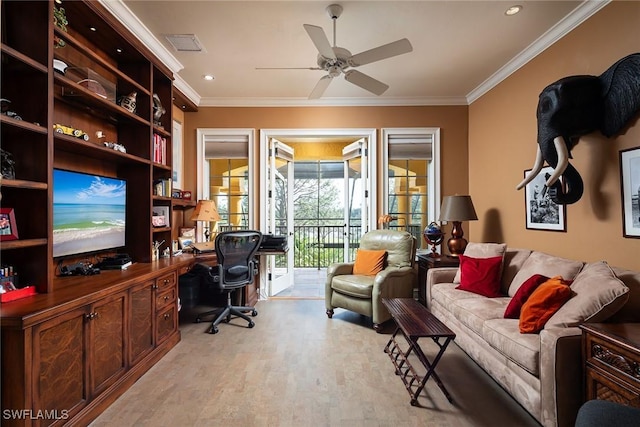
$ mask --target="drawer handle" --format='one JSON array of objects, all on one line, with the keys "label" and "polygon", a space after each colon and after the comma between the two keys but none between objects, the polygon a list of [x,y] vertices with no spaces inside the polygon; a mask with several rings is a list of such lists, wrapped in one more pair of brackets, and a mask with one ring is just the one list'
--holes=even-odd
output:
[{"label": "drawer handle", "polygon": [[163,316],[165,320],[167,320],[171,317],[170,314],[166,313],[167,314],[163,314],[165,315]]},{"label": "drawer handle", "polygon": [[171,298],[169,296],[164,296],[164,301],[167,301]]},{"label": "drawer handle", "polygon": [[164,279],[163,283],[166,284],[170,283],[170,280],[168,279]]},{"label": "drawer handle", "polygon": [[85,318],[88,320],[92,320],[98,317],[98,313],[96,312],[92,312],[90,313],[85,315]]},{"label": "drawer handle", "polygon": [[624,356],[614,353],[608,349],[596,344],[592,345],[592,353],[595,358],[635,378],[640,378],[640,365],[636,362],[627,360]]}]

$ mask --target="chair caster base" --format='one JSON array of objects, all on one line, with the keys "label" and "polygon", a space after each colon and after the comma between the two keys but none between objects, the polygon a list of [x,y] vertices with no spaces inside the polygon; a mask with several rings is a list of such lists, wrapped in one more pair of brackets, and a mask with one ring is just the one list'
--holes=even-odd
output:
[{"label": "chair caster base", "polygon": [[252,321],[248,323],[248,328],[253,328],[255,325],[256,324]]},{"label": "chair caster base", "polygon": [[216,334],[220,331],[219,330],[217,327],[213,326],[207,331],[210,334]]},{"label": "chair caster base", "polygon": [[196,323],[200,323],[203,321],[199,318],[196,318],[194,322]]},{"label": "chair caster base", "polygon": [[255,309],[251,312],[251,316],[253,316],[254,317],[258,315],[257,309],[256,311]]}]

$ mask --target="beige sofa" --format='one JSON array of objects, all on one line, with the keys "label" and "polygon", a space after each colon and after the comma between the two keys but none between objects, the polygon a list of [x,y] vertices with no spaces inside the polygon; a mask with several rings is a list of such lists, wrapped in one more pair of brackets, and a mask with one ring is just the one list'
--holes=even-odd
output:
[{"label": "beige sofa", "polygon": [[[503,260],[500,286],[503,297],[489,298],[470,292],[457,289],[460,273],[457,268],[434,268],[429,270],[426,278],[427,306],[435,315],[457,334],[454,342],[461,348],[535,418],[545,426],[573,426],[577,412],[583,400],[583,380],[581,350],[581,330],[576,326],[583,322],[640,322],[640,272],[609,267],[605,262],[584,263],[524,249],[510,249],[502,244]],[[550,319],[538,334],[522,334],[519,330],[519,319],[504,319],[504,311],[519,287],[529,277],[536,273],[551,277],[559,275],[566,279],[575,279],[572,284],[572,297]],[[501,244],[470,244],[464,254],[471,257],[488,258],[500,252]]]}]

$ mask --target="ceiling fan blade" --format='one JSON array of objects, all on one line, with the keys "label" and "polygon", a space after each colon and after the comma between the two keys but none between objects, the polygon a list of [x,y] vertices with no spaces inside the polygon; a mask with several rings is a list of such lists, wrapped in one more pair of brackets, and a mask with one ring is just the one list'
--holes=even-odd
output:
[{"label": "ceiling fan blade", "polygon": [[367,64],[403,54],[413,51],[412,46],[408,39],[405,38],[400,40],[365,51],[352,56],[348,61],[350,66],[355,67]]},{"label": "ceiling fan blade", "polygon": [[331,82],[332,78],[331,76],[327,75],[321,78],[316,85],[309,96],[309,99],[319,99],[323,94],[328,87]]},{"label": "ceiling fan blade", "polygon": [[312,41],[316,47],[321,56],[330,59],[336,59],[335,54],[323,29],[320,27],[308,24],[303,24],[304,27]]},{"label": "ceiling fan blade", "polygon": [[362,88],[376,95],[380,95],[384,93],[389,87],[389,86],[375,79],[356,70],[350,70],[345,73],[345,80]]},{"label": "ceiling fan blade", "polygon": [[257,67],[254,69],[259,70],[322,70],[322,68],[316,67]]}]

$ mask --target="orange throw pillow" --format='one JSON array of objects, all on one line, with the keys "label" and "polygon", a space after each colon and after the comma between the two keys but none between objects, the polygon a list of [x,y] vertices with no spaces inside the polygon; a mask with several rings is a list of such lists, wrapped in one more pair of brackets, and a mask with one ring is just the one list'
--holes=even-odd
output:
[{"label": "orange throw pillow", "polygon": [[571,288],[561,276],[555,276],[540,285],[531,295],[522,306],[519,322],[519,328],[521,333],[538,333],[555,312],[559,310],[565,302],[569,300],[571,296]]},{"label": "orange throw pillow", "polygon": [[368,250],[358,249],[356,253],[355,263],[353,269],[353,275],[361,275],[374,276],[384,268],[384,264],[386,260],[387,252],[383,250]]}]

